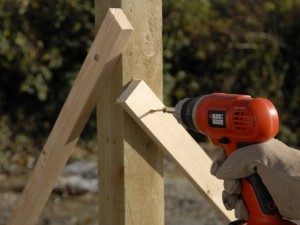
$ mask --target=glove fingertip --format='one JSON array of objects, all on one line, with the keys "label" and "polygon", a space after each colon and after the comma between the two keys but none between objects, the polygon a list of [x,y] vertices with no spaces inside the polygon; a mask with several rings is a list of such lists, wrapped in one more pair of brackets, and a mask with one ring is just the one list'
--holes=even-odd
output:
[{"label": "glove fingertip", "polygon": [[217,163],[218,162],[213,162],[210,169],[210,173],[215,176],[216,176],[216,175],[218,171],[219,167]]},{"label": "glove fingertip", "polygon": [[217,173],[219,169],[226,159],[226,156],[224,150],[223,152],[222,150],[213,162],[210,169],[210,173],[215,176],[216,176]]},{"label": "glove fingertip", "polygon": [[223,183],[225,191],[229,194],[241,194],[241,184],[240,180],[235,180],[236,179],[232,180],[224,180],[224,183]]},{"label": "glove fingertip", "polygon": [[238,218],[240,220],[247,220],[249,219],[249,215],[248,210],[243,200],[241,199],[239,199],[236,204],[235,209],[235,214],[236,218]]},{"label": "glove fingertip", "polygon": [[235,195],[229,194],[225,191],[223,191],[222,196],[222,200],[224,205],[227,210],[231,210],[234,209],[240,197],[239,195]]}]

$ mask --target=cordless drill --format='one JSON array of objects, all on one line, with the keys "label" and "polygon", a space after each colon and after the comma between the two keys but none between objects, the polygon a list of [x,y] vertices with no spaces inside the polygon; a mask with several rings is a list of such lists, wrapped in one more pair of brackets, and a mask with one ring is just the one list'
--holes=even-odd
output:
[{"label": "cordless drill", "polygon": [[[173,113],[178,122],[189,128],[202,133],[209,137],[213,144],[223,147],[227,157],[237,149],[249,145],[266,141],[272,138],[278,133],[279,127],[279,120],[277,111],[272,102],[264,98],[252,98],[247,95],[228,94],[220,93],[215,93],[200,97],[188,98],[182,100],[178,102],[174,109],[166,107],[165,112]],[[266,225],[291,225],[295,224],[282,218],[270,194],[259,176],[256,174],[242,179],[242,197],[247,207],[249,214],[249,221],[236,221],[231,224]]]}]

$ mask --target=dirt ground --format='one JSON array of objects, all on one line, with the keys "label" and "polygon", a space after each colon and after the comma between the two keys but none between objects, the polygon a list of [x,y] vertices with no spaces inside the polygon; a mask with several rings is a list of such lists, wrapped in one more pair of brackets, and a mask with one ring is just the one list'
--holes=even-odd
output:
[{"label": "dirt ground", "polygon": [[[196,190],[191,184],[176,168],[174,164],[165,159],[164,175],[165,185],[165,225],[225,225],[227,224],[199,193]],[[62,190],[58,187],[51,196],[39,220],[38,225],[98,225],[98,213],[97,190],[90,187],[98,184],[89,183],[89,190],[70,194],[70,190]],[[4,174],[0,174],[0,225],[7,225],[7,220],[17,201],[26,182],[26,176],[14,176],[10,177]],[[95,170],[96,166],[86,162],[82,164],[88,165],[91,172],[88,177],[97,178]],[[210,156],[214,157],[217,151],[210,151]],[[78,183],[82,184],[85,183],[81,181]]]},{"label": "dirt ground", "polygon": [[[165,162],[165,172],[164,176],[165,180],[165,225],[222,225],[226,224],[217,214],[216,212],[196,190],[184,176],[180,174],[172,163],[167,160]],[[87,192],[73,195],[63,194],[56,190],[51,196],[40,218],[38,225],[98,225],[98,221],[97,192]],[[21,193],[21,191],[26,182],[26,176],[16,177],[8,177],[1,174],[0,179],[1,184],[0,189],[0,225],[5,225],[9,216],[15,205]]]}]

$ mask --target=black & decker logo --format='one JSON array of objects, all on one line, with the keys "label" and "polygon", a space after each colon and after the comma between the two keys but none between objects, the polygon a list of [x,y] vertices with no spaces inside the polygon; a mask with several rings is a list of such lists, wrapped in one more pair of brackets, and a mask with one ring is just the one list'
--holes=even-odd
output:
[{"label": "black & decker logo", "polygon": [[208,113],[208,122],[210,127],[213,127],[226,128],[226,112],[224,111],[213,110],[209,110]]}]

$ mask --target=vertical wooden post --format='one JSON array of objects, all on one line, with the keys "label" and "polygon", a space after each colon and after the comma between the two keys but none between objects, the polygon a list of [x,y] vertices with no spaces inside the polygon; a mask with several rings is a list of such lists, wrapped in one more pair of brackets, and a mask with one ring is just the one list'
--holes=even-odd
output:
[{"label": "vertical wooden post", "polygon": [[161,99],[162,95],[162,0],[95,0],[96,28],[100,25],[103,17],[109,7],[121,7],[133,26],[134,30],[120,61],[114,73],[108,83],[100,99],[97,107],[98,129],[99,194],[99,200],[100,210],[99,217],[101,225],[164,225],[163,155],[152,141],[120,106],[114,103],[131,79],[143,79]]}]

